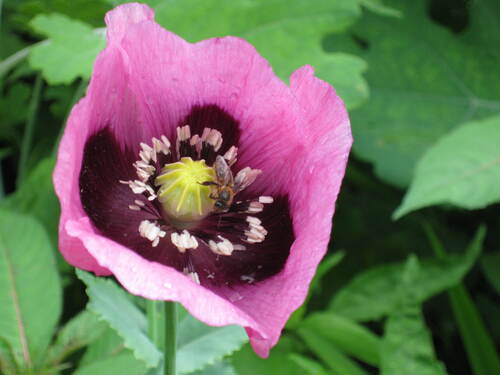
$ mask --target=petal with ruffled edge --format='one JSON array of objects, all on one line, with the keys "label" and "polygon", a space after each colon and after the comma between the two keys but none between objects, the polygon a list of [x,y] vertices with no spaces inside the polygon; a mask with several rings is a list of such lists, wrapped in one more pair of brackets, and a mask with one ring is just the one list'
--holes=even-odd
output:
[{"label": "petal with ruffled edge", "polygon": [[[302,68],[292,75],[290,89],[273,74],[267,62],[247,43],[237,38],[212,39],[192,45],[162,29],[152,21],[152,12],[141,4],[128,4],[117,8],[107,15],[109,45],[97,59],[88,95],[72,111],[60,148],[54,179],[56,190],[61,202],[60,245],[65,258],[74,265],[101,274],[113,273],[126,289],[135,294],[152,299],[179,301],[197,318],[211,325],[239,324],[246,328],[255,351],[262,356],[267,356],[270,348],[275,344],[288,317],[303,301],[317,265],[327,249],[334,206],[344,172],[351,141],[350,128],[344,106],[331,87],[313,76],[311,67]],[[271,194],[279,192],[288,195],[295,239],[284,269],[275,276],[253,285],[209,289],[193,283],[188,277],[169,267],[144,259],[133,251],[99,234],[82,209],[78,183],[85,141],[100,128],[110,126],[123,147],[133,147],[141,140],[160,134],[172,135],[175,128],[194,106],[215,104],[235,118],[239,124],[240,163],[265,170],[252,188]]]}]

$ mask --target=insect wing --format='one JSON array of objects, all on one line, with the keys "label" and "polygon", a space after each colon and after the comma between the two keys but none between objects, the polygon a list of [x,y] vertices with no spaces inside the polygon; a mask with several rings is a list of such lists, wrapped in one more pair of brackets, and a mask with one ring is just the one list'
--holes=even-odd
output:
[{"label": "insect wing", "polygon": [[223,157],[219,155],[218,155],[214,164],[215,171],[217,179],[219,183],[220,184],[225,186],[229,185],[229,186],[233,185],[233,176],[230,168]]}]

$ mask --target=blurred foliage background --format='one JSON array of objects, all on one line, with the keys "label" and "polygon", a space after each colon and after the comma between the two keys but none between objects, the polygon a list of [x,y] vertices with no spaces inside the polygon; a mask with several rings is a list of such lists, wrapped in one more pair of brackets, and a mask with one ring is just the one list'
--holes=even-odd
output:
[{"label": "blurred foliage background", "polygon": [[[500,188],[500,1],[494,0],[148,0],[160,24],[192,42],[213,36],[237,35],[251,41],[284,81],[299,65],[314,65],[317,75],[333,85],[349,107],[355,143],[337,208],[329,254],[321,265],[306,303],[291,317],[280,342],[266,361],[255,357],[239,328],[208,328],[183,313],[180,322],[179,374],[199,374],[434,375],[499,375],[500,315]],[[82,272],[78,277],[57,252],[58,203],[51,182],[57,144],[70,108],[85,92],[94,58],[105,44],[103,14],[121,1],[105,0],[0,0],[0,374],[153,374],[160,357],[153,346],[149,351],[136,344],[145,338],[144,302],[124,294],[112,281],[97,279]],[[126,326],[103,300],[103,295],[130,318]],[[208,344],[212,339],[225,344],[214,347]],[[26,326],[18,326],[19,312]]]}]

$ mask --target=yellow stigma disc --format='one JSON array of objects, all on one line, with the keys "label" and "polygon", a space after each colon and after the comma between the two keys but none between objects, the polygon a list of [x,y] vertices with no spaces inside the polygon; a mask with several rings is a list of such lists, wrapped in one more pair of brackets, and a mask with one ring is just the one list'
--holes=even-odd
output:
[{"label": "yellow stigma disc", "polygon": [[201,219],[211,212],[213,208],[213,201],[210,196],[213,187],[201,184],[205,182],[215,182],[215,173],[212,167],[207,166],[204,160],[194,161],[189,157],[183,157],[180,161],[165,165],[162,170],[160,175],[155,179],[155,185],[160,187],[158,194],[158,200],[161,202],[166,215],[175,221],[186,222],[193,222]]}]

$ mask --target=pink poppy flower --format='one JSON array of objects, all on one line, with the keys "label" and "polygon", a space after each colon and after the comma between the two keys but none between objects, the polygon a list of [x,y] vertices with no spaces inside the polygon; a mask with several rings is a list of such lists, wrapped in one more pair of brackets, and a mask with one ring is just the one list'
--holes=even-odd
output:
[{"label": "pink poppy flower", "polygon": [[145,5],[127,3],[106,14],[107,47],[97,58],[87,94],[72,110],[60,147],[54,177],[55,188],[62,207],[59,238],[61,251],[69,263],[100,275],[114,275],[129,292],[149,299],[179,301],[199,320],[214,326],[236,324],[245,327],[255,352],[264,358],[276,343],[287,318],[304,300],[316,268],[326,251],[330,236],[332,216],[352,141],[348,116],[341,100],[329,85],[315,77],[311,67],[305,66],[292,73],[289,87],[278,79],[267,62],[244,40],[233,37],[215,38],[191,44],[155,24],[153,11]]}]

